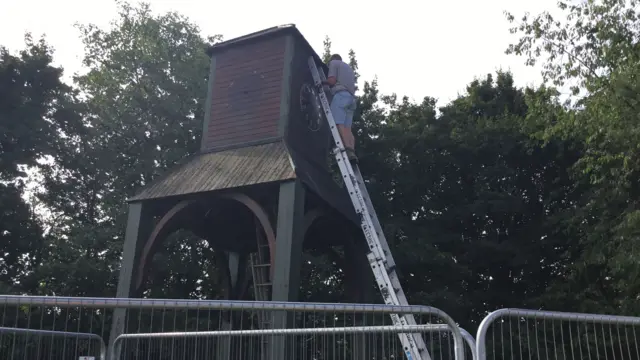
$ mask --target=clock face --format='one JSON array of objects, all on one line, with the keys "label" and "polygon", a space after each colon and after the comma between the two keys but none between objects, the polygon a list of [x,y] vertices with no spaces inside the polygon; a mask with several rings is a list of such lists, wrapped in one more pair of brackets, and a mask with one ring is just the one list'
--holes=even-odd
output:
[{"label": "clock face", "polygon": [[320,130],[322,122],[320,103],[318,99],[318,95],[315,89],[309,83],[304,83],[300,90],[300,106],[302,114],[302,120],[306,123],[309,130],[314,132]]}]

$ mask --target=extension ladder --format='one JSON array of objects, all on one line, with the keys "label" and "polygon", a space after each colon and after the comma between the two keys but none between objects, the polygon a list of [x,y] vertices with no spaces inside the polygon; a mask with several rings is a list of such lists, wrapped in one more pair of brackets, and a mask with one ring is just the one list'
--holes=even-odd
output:
[{"label": "extension ladder", "polygon": [[[403,291],[396,272],[396,266],[387,242],[360,172],[358,166],[353,166],[349,160],[333,117],[328,100],[321,81],[326,80],[323,68],[317,66],[314,57],[310,56],[308,60],[308,65],[318,92],[321,106],[330,128],[335,144],[333,152],[356,213],[360,217],[361,227],[369,247],[367,257],[374,276],[384,301],[388,305],[409,305]],[[431,360],[425,344],[420,334],[413,334],[399,333],[399,337],[408,360]],[[392,314],[391,317],[394,325],[398,326],[417,325],[413,315],[409,314],[402,315]]]}]

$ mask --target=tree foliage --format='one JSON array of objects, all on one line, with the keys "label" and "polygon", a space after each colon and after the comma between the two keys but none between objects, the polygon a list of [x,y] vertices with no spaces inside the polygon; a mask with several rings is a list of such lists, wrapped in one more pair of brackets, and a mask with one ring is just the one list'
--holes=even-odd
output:
[{"label": "tree foliage", "polygon": [[636,312],[638,308],[633,301],[638,291],[638,283],[635,279],[638,272],[636,244],[640,228],[638,174],[639,168],[638,135],[638,96],[640,89],[638,81],[640,48],[638,42],[640,31],[638,20],[637,1],[618,0],[588,1],[573,5],[561,2],[558,7],[566,14],[565,20],[556,20],[547,13],[532,18],[526,17],[513,31],[522,35],[520,41],[510,46],[508,51],[526,56],[528,63],[543,61],[546,78],[560,87],[570,80],[578,107],[567,109],[537,107],[535,113],[548,114],[531,119],[542,130],[533,135],[548,141],[562,141],[580,150],[580,157],[572,167],[573,182],[585,189],[575,211],[562,224],[584,250],[573,264],[567,281],[558,286],[563,289],[557,296],[577,307],[590,310]]},{"label": "tree foliage", "polygon": [[67,137],[81,123],[72,88],[61,81],[62,69],[52,65],[53,57],[52,51],[43,39],[36,42],[28,33],[25,39],[25,49],[14,55],[5,48],[0,46],[0,289],[4,292],[10,292],[28,288],[30,277],[45,250],[42,223],[35,217],[31,207],[23,200],[24,183],[27,167],[43,167],[39,161],[44,157],[58,157]]},{"label": "tree foliage", "polygon": [[68,134],[77,123],[79,119],[73,108],[73,90],[61,81],[62,69],[52,66],[53,54],[43,38],[36,43],[28,33],[25,39],[25,48],[17,55],[12,55],[5,47],[0,47],[0,81],[3,85],[0,90],[0,180],[10,180],[17,176],[25,176],[20,170],[20,166],[35,166],[41,157],[55,155],[63,142],[62,136]]}]

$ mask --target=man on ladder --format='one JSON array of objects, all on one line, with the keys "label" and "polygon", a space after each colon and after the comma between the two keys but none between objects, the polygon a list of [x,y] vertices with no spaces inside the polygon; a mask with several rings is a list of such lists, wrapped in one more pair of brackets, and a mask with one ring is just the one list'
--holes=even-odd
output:
[{"label": "man on ladder", "polygon": [[[395,270],[395,263],[367,191],[364,181],[357,166],[349,164],[355,156],[353,149],[354,142],[350,127],[355,107],[355,77],[351,68],[335,55],[330,60],[328,79],[326,78],[322,68],[317,67],[316,59],[312,56],[307,61],[316,87],[320,89],[327,85],[332,87],[333,98],[330,105],[324,90],[319,92],[320,104],[328,122],[336,147],[333,151],[355,210],[360,217],[362,230],[370,250],[367,255],[368,260],[385,304],[405,307],[408,303]],[[399,333],[399,337],[408,360],[432,360],[421,334],[408,333]],[[411,326],[416,325],[415,318],[409,314],[391,314],[393,324],[397,326]],[[460,359],[464,358],[463,349],[459,344],[456,348],[456,357]],[[352,156],[347,155],[350,148]]]},{"label": "man on ladder", "polygon": [[333,54],[330,59],[327,80],[323,81],[323,85],[328,85],[332,94],[331,107],[331,111],[345,147],[348,157],[351,162],[357,162],[357,158],[355,152],[355,140],[351,130],[352,123],[356,106],[356,100],[355,96],[356,84],[354,71],[348,64],[342,61],[342,57],[337,54]]}]

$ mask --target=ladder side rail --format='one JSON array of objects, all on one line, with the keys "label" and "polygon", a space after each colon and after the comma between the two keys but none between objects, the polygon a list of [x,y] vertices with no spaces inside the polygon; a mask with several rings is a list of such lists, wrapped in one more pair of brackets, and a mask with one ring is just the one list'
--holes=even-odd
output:
[{"label": "ladder side rail", "polygon": [[[396,264],[394,260],[389,246],[383,231],[376,212],[367,189],[366,185],[358,167],[354,168],[355,177],[360,186],[367,208],[371,215],[374,230],[376,231],[381,248],[386,258],[387,267],[391,269],[396,269]],[[409,305],[400,283],[399,279],[395,270],[393,270],[390,276],[392,285],[398,293],[398,297],[400,301],[400,305]],[[326,80],[323,70],[319,70],[319,75],[321,80]],[[416,323],[413,315],[409,314],[411,325],[415,325]]]},{"label": "ladder side rail", "polygon": [[[361,184],[360,189],[363,193],[363,197],[366,203],[367,208],[371,215],[374,229],[379,237],[380,245],[386,257],[387,264],[390,268],[394,268],[396,265],[389,247],[379,222],[378,217],[369,195],[366,185],[358,167],[352,167],[356,179],[359,184]],[[319,69],[318,73],[321,81],[327,80],[323,70]]]},{"label": "ladder side rail", "polygon": [[372,216],[373,225],[378,235],[380,243],[381,249],[385,252],[387,265],[391,268],[395,268],[396,264],[380,223],[376,212],[367,189],[363,178],[360,172],[359,168],[354,169],[356,180],[361,184],[360,188],[363,193],[365,201],[369,211]]},{"label": "ladder side rail", "polygon": [[[414,336],[418,334],[397,333],[406,356],[408,360],[431,360],[431,358],[426,348],[427,347],[420,348]],[[377,264],[373,260],[370,252],[368,255],[372,270],[380,288],[385,304],[390,305],[395,305],[391,299],[390,301],[391,296],[385,296],[385,292],[382,286],[380,286],[380,282],[384,281],[386,270],[380,266],[380,260]],[[391,320],[395,326],[407,326],[408,322],[405,316],[397,314],[390,314]],[[387,293],[387,295],[396,295],[393,291]]]},{"label": "ladder side rail", "polygon": [[[371,215],[374,229],[379,237],[380,245],[382,249],[386,256],[386,261],[389,267],[394,268],[396,265],[389,247],[379,222],[377,214],[370,199],[370,196],[366,187],[366,185],[358,167],[352,168],[356,179],[362,186],[360,187],[367,207]],[[326,77],[323,70],[320,69],[318,72],[321,81],[326,80]],[[335,133],[334,136],[335,139]]]},{"label": "ladder side rail", "polygon": [[[369,214],[365,213],[369,210],[366,199],[360,191],[361,189],[355,176],[353,175],[355,172],[349,161],[345,158],[347,156],[336,157],[337,161],[344,178],[348,178],[344,173],[346,172],[352,183],[345,181],[347,188],[353,187],[354,191],[350,194],[355,207],[357,212],[358,206],[355,205],[355,200],[360,204],[360,216],[369,215],[367,220],[373,225],[373,217]],[[322,98],[326,96],[322,90],[321,101],[324,111],[331,128],[336,144],[340,149],[341,145],[341,137],[337,131],[333,117],[328,103],[329,102]],[[309,65],[311,69],[317,86],[322,89],[320,79],[325,78],[324,73],[315,66],[315,63],[311,57],[309,60]],[[376,232],[375,237],[377,238],[373,239],[373,235],[371,232],[365,233],[365,237],[369,240],[376,243],[375,245],[379,248],[380,239],[377,235],[383,235],[382,232]],[[356,200],[354,198],[353,193],[360,193]],[[388,275],[386,272],[382,276],[388,279]],[[393,301],[395,305],[401,305],[397,301]],[[380,260],[386,261],[386,253],[385,257]],[[382,267],[386,269],[384,262]],[[385,285],[391,282],[385,281]],[[374,226],[369,226],[368,229],[370,229]],[[375,261],[375,259],[371,259],[371,261]],[[363,186],[365,189],[366,192],[366,186]]]},{"label": "ladder side rail", "polygon": [[[380,223],[363,178],[358,167],[354,168],[355,177],[360,185],[360,190],[362,191],[365,202],[372,219],[373,227],[377,234],[381,249],[385,253],[387,266],[388,268],[395,269],[396,264]],[[390,276],[394,288],[398,292],[398,296],[401,305],[409,305],[400,283],[395,270]],[[322,70],[318,70],[319,74],[321,80],[326,80],[325,74]],[[412,325],[416,324],[413,315],[410,315]]]},{"label": "ladder side rail", "polygon": [[[361,226],[371,251],[367,254],[374,276],[382,294],[385,303],[391,305],[401,305],[385,265],[386,257],[380,246],[378,233],[375,229],[367,204],[350,163],[345,153],[341,138],[337,130],[326,95],[323,90],[320,73],[325,74],[317,68],[312,56],[309,60],[309,65],[316,87],[320,89],[319,94],[321,104],[331,130],[337,149],[335,156],[346,186],[355,209],[361,218]],[[426,357],[430,359],[425,346],[419,347],[415,338],[401,333],[400,337],[408,357],[414,359],[422,359],[422,351]],[[408,319],[403,316],[392,314],[392,319],[395,325],[409,325]],[[421,337],[419,343],[424,344]]]},{"label": "ladder side rail", "polygon": [[[373,218],[374,225],[379,233],[379,239],[382,249],[386,252],[387,258],[387,266],[393,269],[389,275],[393,289],[395,290],[399,301],[401,305],[409,305],[408,301],[401,285],[396,269],[396,265],[390,249],[374,208],[364,181],[358,168],[356,168],[356,178],[360,181],[362,185],[361,187],[371,213],[374,215]],[[420,349],[426,349],[427,347],[421,334],[413,334]],[[413,314],[406,314],[407,322],[411,325],[416,325],[417,323]]]},{"label": "ladder side rail", "polygon": [[[408,305],[408,302],[403,290],[396,271],[396,264],[393,258],[390,248],[386,239],[380,223],[363,178],[358,167],[353,167],[356,180],[360,186],[359,187],[362,192],[367,208],[372,216],[371,216],[374,228],[378,236],[378,240],[381,248],[386,257],[386,261],[387,269],[392,269],[389,273],[389,277],[391,281],[391,286],[396,292],[398,299],[400,305]],[[412,334],[416,339],[419,348],[427,350],[426,344],[420,334]],[[413,314],[406,314],[407,322],[411,325],[416,325],[417,323]],[[318,71],[320,80],[327,80],[323,70],[320,67]]]},{"label": "ladder side rail", "polygon": [[360,217],[362,229],[371,251],[379,258],[386,262],[385,255],[378,242],[372,240],[373,233],[374,229],[371,217],[366,207],[365,202],[355,180],[350,162],[346,155],[344,146],[331,112],[329,103],[326,95],[323,90],[321,79],[313,57],[309,57],[309,66],[317,89],[321,89],[318,92],[320,98],[320,102],[326,117],[337,148],[335,152],[335,156],[342,175],[356,212]]}]

